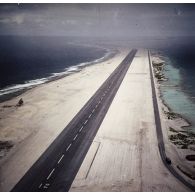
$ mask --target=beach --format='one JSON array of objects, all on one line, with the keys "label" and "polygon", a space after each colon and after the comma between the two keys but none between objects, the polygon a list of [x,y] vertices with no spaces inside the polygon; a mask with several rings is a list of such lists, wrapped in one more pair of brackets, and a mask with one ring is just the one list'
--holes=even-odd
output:
[{"label": "beach", "polygon": [[188,191],[188,189],[173,176],[163,164],[159,152],[154,115],[152,96],[151,81],[149,66],[148,54],[147,50],[139,49],[121,85],[105,118],[102,123],[94,140],[79,170],[71,187],[70,191],[155,191]]},{"label": "beach", "polygon": [[[129,51],[129,49],[122,49],[118,48],[119,52],[112,58],[97,64],[83,68],[82,71],[74,73],[66,77],[46,84],[39,85],[39,86],[27,91],[19,96],[10,100],[0,104],[0,126],[1,130],[0,135],[2,141],[10,141],[14,146],[9,151],[1,160],[1,182],[0,191],[10,191],[19,180],[33,164],[64,128],[83,106],[125,57]],[[24,105],[20,107],[15,107],[21,97],[22,99],[23,97]]]},{"label": "beach", "polygon": [[[163,164],[159,152],[154,117],[150,74],[148,56],[147,50],[139,49],[115,97],[103,121],[71,186],[70,191],[189,191],[189,189],[177,180],[166,168]],[[115,56],[100,63],[85,67],[81,71],[76,72],[58,80],[43,84],[29,90],[15,98],[0,104],[0,126],[1,130],[0,135],[2,141],[7,142],[14,147],[8,147],[0,161],[0,191],[10,191],[67,125],[108,77],[127,55],[131,49],[129,48],[115,48],[119,51]],[[164,136],[167,150],[172,159],[175,155],[167,143],[168,139]],[[18,107],[15,106],[21,98],[25,101],[23,105]],[[161,120],[165,120],[164,116],[161,112]],[[163,131],[165,128],[166,123],[163,122]]]},{"label": "beach", "polygon": [[[169,99],[163,98],[162,91],[164,86],[164,80],[165,82],[170,78],[166,78],[163,71],[165,65],[165,61],[163,60],[162,56],[153,54],[152,58],[153,62],[154,71],[156,76],[156,86],[158,97],[158,102],[160,110],[161,119],[161,123],[163,131],[163,135],[165,144],[166,155],[171,157],[172,164],[177,172],[189,182],[193,185],[195,185],[194,179],[195,177],[194,164],[193,160],[189,161],[186,157],[194,154],[194,150],[195,146],[194,140],[195,134],[187,129],[191,128],[191,123],[184,117],[179,113],[175,113],[170,106],[167,105],[166,101],[169,101]],[[179,95],[175,96],[175,101],[181,104],[181,100],[179,99]]]}]

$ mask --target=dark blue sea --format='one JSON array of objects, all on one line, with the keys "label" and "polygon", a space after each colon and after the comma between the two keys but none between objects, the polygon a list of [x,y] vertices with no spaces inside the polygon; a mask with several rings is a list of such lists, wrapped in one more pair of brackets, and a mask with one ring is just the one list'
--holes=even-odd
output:
[{"label": "dark blue sea", "polygon": [[40,36],[42,37],[22,36],[0,36],[0,96],[14,92],[26,88],[31,87],[38,84],[42,84],[52,78],[56,77],[60,75],[64,75],[74,71],[78,71],[82,67],[86,65],[97,62],[103,59],[110,54],[107,49],[95,46],[84,45],[80,44],[76,44],[65,37],[48,37]]}]

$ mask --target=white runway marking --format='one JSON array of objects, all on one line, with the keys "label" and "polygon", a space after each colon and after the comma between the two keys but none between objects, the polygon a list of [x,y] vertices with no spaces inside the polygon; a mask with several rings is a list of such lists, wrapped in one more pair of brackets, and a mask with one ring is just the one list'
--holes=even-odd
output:
[{"label": "white runway marking", "polygon": [[98,105],[98,103],[96,106],[97,109]]},{"label": "white runway marking", "polygon": [[78,133],[74,138],[73,140],[75,141],[78,135]]},{"label": "white runway marking", "polygon": [[82,126],[79,131],[80,133],[82,131],[83,127],[84,126]]},{"label": "white runway marking", "polygon": [[92,114],[93,113],[91,113],[88,118],[91,118]]},{"label": "white runway marking", "polygon": [[95,111],[95,107],[92,112],[93,114]]},{"label": "white runway marking", "polygon": [[68,144],[70,145],[66,148],[66,151],[68,151],[72,144]]},{"label": "white runway marking", "polygon": [[64,153],[59,160],[58,163],[59,164],[60,163],[64,156]]},{"label": "white runway marking", "polygon": [[42,182],[39,186],[40,189],[42,185]]},{"label": "white runway marking", "polygon": [[88,121],[88,118],[84,123],[85,125]]},{"label": "white runway marking", "polygon": [[49,175],[48,174],[47,181],[49,179],[55,170],[55,168],[53,168]]}]

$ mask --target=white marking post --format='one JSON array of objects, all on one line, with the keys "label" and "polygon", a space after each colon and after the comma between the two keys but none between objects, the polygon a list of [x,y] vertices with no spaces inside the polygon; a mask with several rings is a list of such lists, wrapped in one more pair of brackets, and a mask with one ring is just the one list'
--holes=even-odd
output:
[{"label": "white marking post", "polygon": [[49,175],[48,174],[47,181],[49,179],[55,170],[55,168],[53,168]]},{"label": "white marking post", "polygon": [[82,126],[79,131],[80,133],[82,131],[83,127],[84,126]]},{"label": "white marking post", "polygon": [[68,151],[72,144],[68,144],[70,145],[66,148],[66,151]]},{"label": "white marking post", "polygon": [[59,164],[60,163],[64,156],[64,153],[59,160],[58,163]]},{"label": "white marking post", "polygon": [[74,138],[73,140],[75,141],[78,135],[78,133]]}]

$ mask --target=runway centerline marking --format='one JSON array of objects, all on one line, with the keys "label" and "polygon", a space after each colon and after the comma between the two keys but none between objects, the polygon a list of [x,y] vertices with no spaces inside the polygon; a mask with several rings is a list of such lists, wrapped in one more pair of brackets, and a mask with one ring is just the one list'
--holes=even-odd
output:
[{"label": "runway centerline marking", "polygon": [[64,153],[59,160],[57,164],[59,164],[63,158],[64,157]]},{"label": "runway centerline marking", "polygon": [[93,113],[91,113],[88,118],[91,118],[92,114]]},{"label": "runway centerline marking", "polygon": [[75,141],[78,136],[78,135],[77,133],[73,140]]},{"label": "runway centerline marking", "polygon": [[85,125],[88,121],[88,118],[84,123]]},{"label": "runway centerline marking", "polygon": [[53,168],[49,175],[48,174],[47,181],[49,179],[55,170],[55,168]]},{"label": "runway centerline marking", "polygon": [[92,113],[95,112],[95,107],[92,112]]},{"label": "runway centerline marking", "polygon": [[66,151],[68,151],[72,144],[68,144],[70,145],[66,148]]},{"label": "runway centerline marking", "polygon": [[80,133],[82,131],[83,127],[84,126],[82,126],[79,131]]},{"label": "runway centerline marking", "polygon": [[98,105],[98,103],[96,106],[97,109]]},{"label": "runway centerline marking", "polygon": [[40,189],[42,185],[42,182],[39,186]]}]

